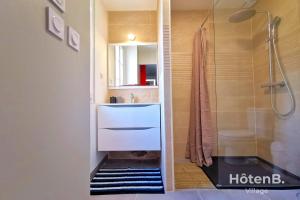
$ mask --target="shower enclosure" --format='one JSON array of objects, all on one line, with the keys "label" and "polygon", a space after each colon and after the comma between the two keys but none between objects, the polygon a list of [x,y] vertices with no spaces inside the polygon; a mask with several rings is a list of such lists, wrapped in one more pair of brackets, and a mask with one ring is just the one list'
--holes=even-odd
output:
[{"label": "shower enclosure", "polygon": [[[213,166],[204,168],[205,172],[217,187],[224,188],[248,187],[271,188],[300,188],[300,144],[300,111],[297,104],[300,100],[300,2],[296,0],[289,0],[285,1],[275,0],[215,0],[213,13],[214,21],[214,49],[215,71],[215,99],[211,99],[212,103],[216,102],[216,107],[213,112],[216,116],[216,127],[217,151]],[[256,177],[266,178],[266,182],[253,183],[248,182],[244,184],[236,181],[240,176],[249,177],[249,175]],[[278,178],[273,182],[272,176]]]}]

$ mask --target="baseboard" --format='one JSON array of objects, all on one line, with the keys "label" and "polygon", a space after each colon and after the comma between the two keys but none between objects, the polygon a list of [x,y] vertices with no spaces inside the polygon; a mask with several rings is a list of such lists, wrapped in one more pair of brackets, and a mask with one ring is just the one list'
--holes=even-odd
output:
[{"label": "baseboard", "polygon": [[104,157],[97,166],[90,174],[90,180],[92,180],[92,179],[96,174],[101,167],[104,163],[104,162],[108,160],[108,154],[104,156]]}]

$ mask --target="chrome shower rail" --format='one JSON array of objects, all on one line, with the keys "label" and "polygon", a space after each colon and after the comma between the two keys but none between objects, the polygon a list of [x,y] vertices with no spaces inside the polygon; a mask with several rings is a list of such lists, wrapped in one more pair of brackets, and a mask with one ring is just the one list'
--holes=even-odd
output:
[{"label": "chrome shower rail", "polygon": [[282,64],[280,60],[276,42],[277,40],[277,36],[276,32],[281,19],[278,16],[273,18],[269,11],[268,13],[267,11],[268,19],[268,37],[269,57],[269,81],[271,85],[275,85],[278,83],[273,83],[273,59],[275,59],[275,66],[277,62],[277,66],[283,81],[281,84],[282,85],[286,86],[290,100],[291,107],[290,107],[289,111],[284,113],[279,111],[276,105],[275,100],[275,91],[273,90],[277,89],[274,86],[270,87],[271,105],[274,112],[278,117],[284,119],[290,117],[295,111],[296,107],[296,103],[295,98],[287,77],[284,71]]},{"label": "chrome shower rail", "polygon": [[[291,116],[295,112],[296,108],[296,101],[291,87],[289,83],[287,75],[285,73],[283,66],[280,59],[277,44],[277,31],[281,18],[277,16],[273,18],[269,11],[258,11],[252,8],[244,8],[239,10],[234,13],[229,17],[229,21],[233,23],[238,23],[249,19],[253,17],[257,13],[262,13],[266,14],[268,22],[267,27],[268,36],[266,40],[268,44],[269,71],[269,83],[261,85],[262,88],[270,88],[270,97],[272,109],[276,115],[280,118],[286,118]],[[290,100],[291,107],[290,107],[289,111],[284,113],[278,110],[276,103],[275,96],[276,95],[275,90],[277,86],[282,87],[286,87]],[[281,76],[282,80],[281,82],[274,82],[273,73],[274,68],[276,65]],[[272,63],[274,59],[275,63]]]}]

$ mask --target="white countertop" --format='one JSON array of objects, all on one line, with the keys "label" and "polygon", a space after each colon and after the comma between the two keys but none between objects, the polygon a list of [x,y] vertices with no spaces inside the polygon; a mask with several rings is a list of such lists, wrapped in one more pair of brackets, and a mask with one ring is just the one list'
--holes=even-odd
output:
[{"label": "white countertop", "polygon": [[148,105],[159,105],[162,103],[156,102],[152,103],[107,103],[97,105],[99,106],[130,106],[141,105],[139,106]]}]

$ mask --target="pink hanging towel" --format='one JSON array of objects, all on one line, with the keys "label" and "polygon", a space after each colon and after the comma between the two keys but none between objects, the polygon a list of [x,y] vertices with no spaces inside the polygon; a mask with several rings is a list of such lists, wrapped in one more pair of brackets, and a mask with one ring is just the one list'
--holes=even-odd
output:
[{"label": "pink hanging towel", "polygon": [[213,130],[212,125],[207,82],[206,75],[205,71],[207,63],[207,54],[208,52],[206,34],[206,29],[203,28],[196,32],[194,39],[193,50],[192,87],[191,96],[190,115],[190,119],[189,132],[188,139],[186,147],[186,158],[190,159],[194,163],[201,167],[204,165],[208,166],[212,165],[213,138]]}]

